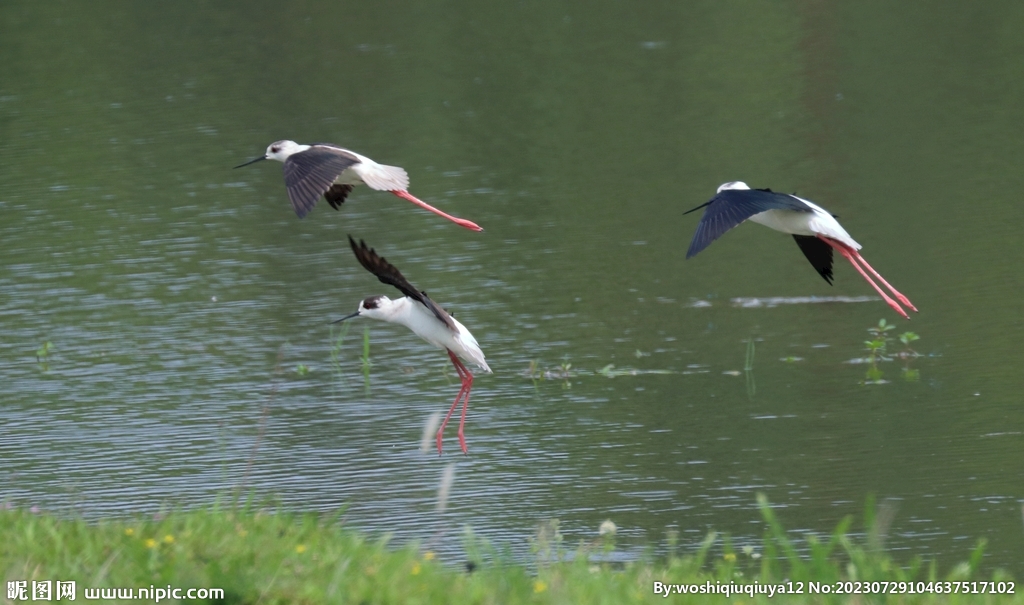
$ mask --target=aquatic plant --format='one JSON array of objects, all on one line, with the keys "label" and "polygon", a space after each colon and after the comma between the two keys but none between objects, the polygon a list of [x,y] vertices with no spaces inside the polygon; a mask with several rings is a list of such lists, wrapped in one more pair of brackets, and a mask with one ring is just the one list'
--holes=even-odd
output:
[{"label": "aquatic plant", "polygon": [[36,352],[36,356],[37,362],[42,363],[48,361],[48,356],[53,347],[52,341],[46,341]]},{"label": "aquatic plant", "polygon": [[920,371],[909,366],[913,359],[921,356],[918,352],[911,347],[910,343],[920,339],[916,333],[908,331],[898,336],[901,343],[905,346],[897,355],[904,361],[904,366],[902,369],[902,375],[905,380],[910,381],[916,381],[920,379]]},{"label": "aquatic plant", "polygon": [[36,354],[37,363],[42,371],[48,371],[49,354],[54,348],[51,341],[47,341],[37,349]]},{"label": "aquatic plant", "polygon": [[[851,363],[866,363],[870,365],[861,384],[883,384],[888,382],[879,366],[879,362],[890,361],[895,357],[901,358],[904,362],[901,374],[906,381],[915,381],[920,379],[919,371],[910,367],[911,361],[921,355],[911,347],[911,343],[921,338],[916,333],[907,331],[894,338],[888,334],[897,327],[887,323],[886,319],[881,319],[876,326],[868,328],[871,339],[864,342],[869,355],[860,359],[851,360]],[[902,350],[892,353],[893,341],[897,340],[903,344]]]},{"label": "aquatic plant", "polygon": [[336,376],[343,376],[341,366],[341,353],[344,340],[351,324],[347,322],[343,322],[339,325],[337,337],[335,334],[335,323],[330,324],[330,328],[331,350],[330,355],[332,364],[332,368]]},{"label": "aquatic plant", "polygon": [[880,319],[877,325],[867,329],[873,338],[864,342],[868,354],[867,361],[870,365],[863,384],[883,384],[887,382],[883,378],[883,373],[878,367],[878,362],[891,360],[886,355],[888,344],[892,339],[886,334],[896,327],[887,323],[886,319]]},{"label": "aquatic plant", "polygon": [[530,360],[529,365],[525,373],[526,376],[530,378],[532,382],[534,387],[536,388],[538,384],[538,380],[542,377],[538,364],[536,360]]}]

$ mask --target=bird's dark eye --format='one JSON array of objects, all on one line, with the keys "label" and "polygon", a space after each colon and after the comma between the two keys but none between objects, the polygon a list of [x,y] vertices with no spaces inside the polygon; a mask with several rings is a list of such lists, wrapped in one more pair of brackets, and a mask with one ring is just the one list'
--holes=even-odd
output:
[{"label": "bird's dark eye", "polygon": [[271,147],[271,152],[273,153],[277,153],[279,150],[279,148],[275,146],[276,147]]}]

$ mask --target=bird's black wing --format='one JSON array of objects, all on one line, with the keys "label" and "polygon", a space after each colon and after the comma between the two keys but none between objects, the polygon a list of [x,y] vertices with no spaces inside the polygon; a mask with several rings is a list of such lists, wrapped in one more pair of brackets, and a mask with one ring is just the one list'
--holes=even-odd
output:
[{"label": "bird's black wing", "polygon": [[430,299],[425,292],[417,290],[397,269],[365,244],[361,239],[358,245],[353,238],[349,236],[350,245],[359,263],[367,270],[375,275],[383,283],[396,287],[406,296],[421,303],[428,309],[440,320],[453,331],[458,330],[449,314]]},{"label": "bird's black wing", "polygon": [[317,146],[313,146],[306,150],[289,156],[284,163],[284,175],[286,186],[291,203],[297,215],[302,218],[314,207],[319,197],[329,190],[338,176],[346,169],[360,162],[355,156],[341,150]]},{"label": "bird's black wing", "polygon": [[769,190],[758,190],[728,189],[720,192],[708,202],[687,212],[692,212],[702,207],[706,207],[690,245],[686,258],[694,256],[723,234],[752,216],[765,211],[774,209],[804,212],[812,212],[811,208],[795,197]]},{"label": "bird's black wing", "polygon": [[827,243],[815,236],[794,235],[793,236],[801,250],[812,265],[823,278],[832,286],[833,281],[833,248]]}]

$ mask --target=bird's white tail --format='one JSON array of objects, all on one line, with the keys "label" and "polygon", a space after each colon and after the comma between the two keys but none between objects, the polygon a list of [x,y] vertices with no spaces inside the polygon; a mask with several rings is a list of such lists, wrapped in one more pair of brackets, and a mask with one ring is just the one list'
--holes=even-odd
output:
[{"label": "bird's white tail", "polygon": [[371,166],[365,166],[360,176],[365,183],[370,187],[376,190],[391,191],[404,191],[408,189],[409,185],[409,179],[405,170],[400,167],[378,164]]}]

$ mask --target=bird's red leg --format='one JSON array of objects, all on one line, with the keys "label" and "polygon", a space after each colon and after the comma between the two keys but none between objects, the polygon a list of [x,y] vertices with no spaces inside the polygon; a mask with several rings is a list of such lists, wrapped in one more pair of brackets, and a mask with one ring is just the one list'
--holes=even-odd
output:
[{"label": "bird's red leg", "polygon": [[449,352],[450,355],[457,368],[461,367],[460,375],[463,377],[463,389],[465,392],[458,433],[460,446],[464,454],[468,454],[468,450],[464,436],[464,427],[470,394],[473,381],[473,376],[461,361],[453,354]]},{"label": "bird's red leg", "polygon": [[447,219],[465,228],[476,231],[482,231],[483,229],[473,222],[468,220],[455,217],[437,209],[420,200],[406,191],[402,190],[394,190],[390,192],[401,198],[411,202],[423,208]]},{"label": "bird's red leg", "polygon": [[463,409],[459,432],[460,445],[464,453],[468,453],[463,434],[463,427],[465,419],[466,407],[468,405],[469,389],[472,383],[472,376],[462,363],[451,351],[447,351],[460,378],[461,387],[453,403],[440,427],[436,435],[436,442],[439,455],[442,453],[442,443],[443,433],[449,420],[461,399],[463,399]]},{"label": "bird's red leg", "polygon": [[909,317],[903,309],[877,285],[857,262],[854,256],[855,253],[846,246],[825,236],[818,235],[819,239],[823,240],[845,257],[864,278],[880,295],[887,304],[903,317],[909,319]]},{"label": "bird's red leg", "polygon": [[463,384],[446,416],[438,430],[436,436],[436,443],[439,455],[442,455],[442,440],[444,431],[449,420],[466,390],[465,387],[465,382]]},{"label": "bird's red leg", "polygon": [[886,287],[893,293],[899,302],[908,307],[915,312],[918,312],[915,306],[910,302],[908,298],[903,295],[889,284],[878,272],[874,270],[858,251],[852,250],[850,251],[857,259],[861,263]]},{"label": "bird's red leg", "polygon": [[[847,247],[848,251],[873,275],[887,288],[891,291],[898,301],[915,312],[918,312],[915,306],[910,302],[908,298],[903,295],[889,284],[866,260],[859,252],[851,248]],[[842,243],[838,244],[845,247]]]}]

